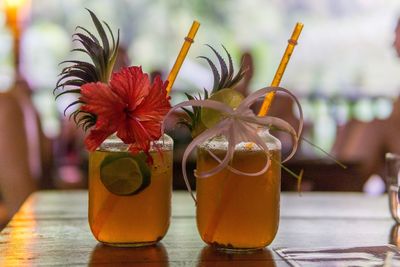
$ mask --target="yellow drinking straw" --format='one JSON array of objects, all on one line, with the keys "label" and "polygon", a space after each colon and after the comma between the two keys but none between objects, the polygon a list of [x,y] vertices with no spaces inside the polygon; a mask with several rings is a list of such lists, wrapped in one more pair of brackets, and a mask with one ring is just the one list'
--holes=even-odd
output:
[{"label": "yellow drinking straw", "polygon": [[[198,30],[200,23],[194,20],[193,23],[188,34],[185,38],[185,40],[175,62],[167,79],[169,82],[166,89],[167,91],[167,95],[169,94],[179,71],[182,65],[191,45],[194,41],[194,38]],[[107,220],[109,215],[113,210],[115,204],[118,200],[117,196],[113,195],[114,194],[109,194],[103,205],[99,211],[96,215],[96,219],[97,223],[92,229],[93,233],[97,238],[100,233],[102,228],[103,228],[104,224]]]},{"label": "yellow drinking straw", "polygon": [[[205,239],[212,240],[219,223],[221,217],[225,208],[224,207],[225,204],[228,203],[230,197],[230,192],[233,192],[236,185],[235,181],[231,180],[232,181],[226,181],[217,205],[217,207],[211,218],[209,223],[204,234]],[[279,86],[281,80],[287,65],[292,54],[300,34],[304,25],[301,23],[297,23],[295,27],[291,37],[288,41],[288,45],[282,58],[273,80],[271,86]],[[274,92],[270,92],[265,98],[262,106],[259,112],[258,116],[265,116],[267,113],[275,94]]]},{"label": "yellow drinking straw", "polygon": [[192,25],[188,34],[185,38],[185,40],[180,51],[167,79],[169,83],[168,84],[166,89],[167,91],[167,95],[169,94],[174,83],[178,73],[185,59],[189,49],[194,41],[194,38],[197,32],[200,25],[200,23],[196,21],[193,21]]},{"label": "yellow drinking straw", "polygon": [[[273,80],[271,84],[271,86],[275,87],[279,86],[281,80],[294,49],[297,44],[297,41],[303,28],[303,23],[298,22],[296,24],[291,37],[288,41],[288,44],[285,51],[278,68],[276,72]],[[258,114],[258,116],[266,116],[271,105],[273,99],[275,95],[275,92],[269,92],[271,93],[267,94],[264,100],[260,110]]]}]

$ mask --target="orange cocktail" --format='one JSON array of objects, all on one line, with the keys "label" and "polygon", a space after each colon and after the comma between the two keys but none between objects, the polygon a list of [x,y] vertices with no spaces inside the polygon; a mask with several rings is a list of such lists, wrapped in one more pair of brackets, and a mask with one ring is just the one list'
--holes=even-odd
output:
[{"label": "orange cocktail", "polygon": [[[234,249],[253,249],[262,248],[271,243],[275,236],[279,225],[280,179],[280,149],[268,151],[271,164],[267,171],[261,175],[252,177],[235,174],[226,169],[208,178],[197,178],[196,182],[197,200],[197,223],[199,232],[203,240],[207,243],[218,247]],[[263,150],[255,149],[245,149],[235,150],[235,154],[230,165],[235,169],[245,172],[254,172],[260,170],[265,166],[267,157]],[[203,172],[216,167],[217,163],[204,148],[199,147],[197,161],[197,172]],[[223,158],[225,151],[221,150],[212,150],[219,158]]]},{"label": "orange cocktail", "polygon": [[[141,189],[136,193],[129,195],[118,195],[111,192],[105,187],[100,176],[101,165],[107,155],[117,155],[125,152],[106,151],[98,150],[89,154],[89,223],[93,234],[98,241],[111,245],[122,246],[139,246],[152,244],[162,239],[168,230],[170,220],[171,206],[172,176],[172,144],[161,151],[153,150],[150,153],[154,161],[150,168],[151,176],[149,182],[143,190]],[[116,176],[121,169],[115,170]],[[173,142],[169,138],[168,142]]]}]

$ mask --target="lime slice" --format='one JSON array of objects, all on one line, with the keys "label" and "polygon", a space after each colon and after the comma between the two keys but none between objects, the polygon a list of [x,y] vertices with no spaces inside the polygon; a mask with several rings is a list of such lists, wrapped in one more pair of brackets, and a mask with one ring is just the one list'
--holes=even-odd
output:
[{"label": "lime slice", "polygon": [[103,184],[111,193],[124,196],[137,194],[150,185],[151,172],[145,161],[145,155],[141,153],[135,156],[129,153],[123,152],[113,153],[106,156],[102,162],[100,168],[100,178]]},{"label": "lime slice", "polygon": [[[228,105],[232,108],[237,108],[245,97],[240,93],[234,89],[226,88],[222,89],[211,95],[209,99],[212,100],[222,102]],[[212,109],[206,108],[202,108],[200,116],[203,123],[207,128],[211,128],[217,124],[223,117],[224,114],[222,112]]]}]

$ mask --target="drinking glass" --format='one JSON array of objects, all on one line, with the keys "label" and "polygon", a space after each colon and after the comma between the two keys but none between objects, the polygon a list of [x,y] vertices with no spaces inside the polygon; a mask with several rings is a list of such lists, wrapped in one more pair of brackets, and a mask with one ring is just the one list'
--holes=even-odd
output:
[{"label": "drinking glass", "polygon": [[[196,182],[197,208],[197,227],[203,241],[212,246],[223,249],[240,250],[251,250],[264,248],[272,242],[277,232],[279,223],[279,216],[281,165],[281,143],[269,133],[268,129],[260,129],[258,133],[269,149],[270,167],[265,173],[257,176],[247,176],[236,174],[226,168],[218,173],[206,178],[197,178]],[[258,147],[249,143],[240,143],[235,148],[235,152],[231,166],[243,172],[254,172],[260,170],[265,166],[267,159],[265,152]],[[207,151],[211,151],[220,158],[224,157],[227,152],[228,142],[223,136],[217,136],[198,147],[197,162],[197,171],[204,172],[213,169],[218,163]]]},{"label": "drinking glass", "polygon": [[[143,183],[143,187],[132,194],[117,194],[109,190],[102,181],[101,170],[107,161],[107,157],[112,157],[116,159],[123,158],[130,154],[127,150],[127,145],[115,136],[106,139],[97,151],[89,153],[89,224],[94,237],[99,241],[109,245],[131,247],[151,245],[156,243],[162,239],[166,233],[168,229],[170,221],[171,205],[172,183],[172,164],[173,140],[165,134],[161,139],[152,143],[150,153],[154,161],[150,166],[150,179]],[[128,176],[135,175],[136,170],[130,168],[128,164],[121,164],[118,170],[111,170],[111,176],[120,176],[122,171]],[[120,187],[122,193],[125,189]],[[118,186],[116,181],[113,186]]]},{"label": "drinking glass", "polygon": [[387,153],[385,156],[386,174],[386,178],[387,188],[389,199],[389,206],[392,217],[396,220],[397,223],[400,223],[400,194],[399,190],[400,182],[400,173],[399,175],[400,167],[400,155],[395,154],[391,153]]}]

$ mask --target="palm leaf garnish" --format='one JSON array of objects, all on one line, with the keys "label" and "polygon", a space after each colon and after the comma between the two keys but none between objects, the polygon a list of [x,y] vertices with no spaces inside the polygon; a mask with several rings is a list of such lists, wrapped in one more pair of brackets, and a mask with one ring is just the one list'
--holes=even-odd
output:
[{"label": "palm leaf garnish", "polygon": [[[189,119],[190,120],[182,118],[181,118],[178,123],[183,125],[187,127],[190,131],[192,133],[192,137],[195,137],[205,129],[205,126],[202,124],[200,116],[201,111],[201,107],[192,107],[192,110],[191,110],[187,108],[182,108],[182,109],[187,115]],[[195,97],[187,93],[185,93],[186,96],[188,100],[203,100],[208,99],[209,95],[207,90],[203,88],[204,92],[204,96],[202,97],[200,93]]]},{"label": "palm leaf garnish", "polygon": [[[226,88],[233,88],[244,77],[245,71],[243,64],[242,63],[238,71],[235,76],[235,71],[233,65],[232,57],[225,47],[222,45],[223,48],[226,53],[228,60],[228,65],[222,56],[212,46],[207,44],[208,47],[212,50],[216,57],[218,61],[220,70],[218,70],[217,65],[209,58],[205,56],[199,56],[198,58],[204,59],[208,64],[210,68],[213,75],[213,86],[211,92],[211,94],[215,93],[220,90]],[[188,127],[194,137],[201,133],[205,128],[205,127],[201,121],[200,115],[201,109],[200,107],[193,107],[193,111],[188,109],[182,108],[187,114],[190,120],[184,119],[179,122]],[[205,100],[209,98],[209,93],[205,88],[203,98],[200,94],[196,97],[192,96],[188,94],[185,94],[188,100]]]},{"label": "palm leaf garnish", "polygon": [[[75,52],[83,53],[89,56],[91,62],[87,62],[80,60],[67,60],[60,63],[60,65],[65,64],[69,64],[61,70],[56,86],[53,91],[56,99],[63,95],[70,94],[75,94],[79,95],[81,91],[80,87],[86,83],[99,82],[108,83],[117,56],[119,44],[119,29],[116,40],[109,26],[106,22],[101,23],[95,14],[91,10],[87,9],[90,15],[97,32],[98,38],[88,30],[81,26],[76,26],[76,31],[73,35],[73,42],[78,42],[81,46],[70,51]],[[73,118],[76,124],[86,130],[95,124],[97,119],[95,114],[81,111],[78,107],[84,102],[77,100],[71,103],[64,109],[64,115],[69,108],[77,107],[71,114],[69,118]],[[109,39],[111,37],[111,43]]]}]

